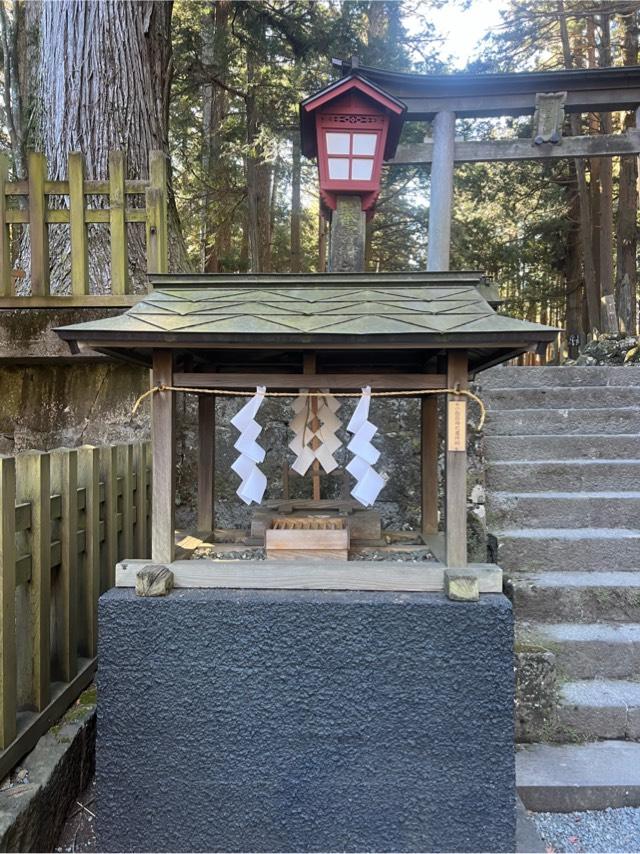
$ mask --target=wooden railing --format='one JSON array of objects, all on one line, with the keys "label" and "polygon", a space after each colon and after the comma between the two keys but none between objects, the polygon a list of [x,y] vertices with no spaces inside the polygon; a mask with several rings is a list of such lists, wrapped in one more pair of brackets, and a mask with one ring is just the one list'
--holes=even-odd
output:
[{"label": "wooden railing", "polygon": [[[125,306],[136,301],[130,290],[127,247],[127,223],[144,223],[146,232],[147,272],[166,273],[168,265],[167,204],[167,164],[163,151],[150,151],[148,180],[126,180],[125,154],[121,151],[110,151],[109,156],[109,176],[107,181],[85,180],[83,154],[74,152],[68,156],[68,180],[54,181],[47,180],[47,162],[44,154],[33,152],[28,155],[28,180],[9,181],[9,158],[0,153],[0,308],[104,305]],[[108,224],[110,233],[110,294],[91,294],[89,285],[87,225],[96,223]],[[51,224],[68,224],[71,261],[70,294],[50,294],[49,228]],[[12,228],[28,226],[30,265],[30,293],[17,295],[14,283],[25,273],[13,269],[13,248],[18,244],[24,249],[23,241],[15,239]],[[145,201],[141,206],[127,206],[132,195]],[[106,196],[106,206],[96,206],[95,198]],[[55,197],[55,207],[50,207],[50,197]],[[94,199],[94,207],[87,206]]]},{"label": "wooden railing", "polygon": [[0,774],[2,779],[91,681],[96,667],[97,639],[97,605],[99,594],[114,584],[116,562],[126,557],[149,557],[150,551],[150,447],[147,441],[132,444],[30,452],[0,459]]}]

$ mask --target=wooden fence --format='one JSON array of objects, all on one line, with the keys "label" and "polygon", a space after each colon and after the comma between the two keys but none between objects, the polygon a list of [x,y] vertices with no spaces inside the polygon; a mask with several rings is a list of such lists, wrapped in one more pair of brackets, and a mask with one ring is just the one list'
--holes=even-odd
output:
[{"label": "wooden fence", "polygon": [[131,444],[29,452],[0,459],[0,775],[1,780],[91,681],[96,667],[97,639],[97,603],[99,594],[114,584],[115,562],[129,556],[144,558],[150,555],[150,443],[142,442]]},{"label": "wooden fence", "polygon": [[[136,297],[130,293],[127,247],[127,223],[144,223],[146,228],[147,272],[163,273],[168,269],[167,202],[167,161],[163,151],[149,152],[149,180],[127,180],[125,156],[122,151],[110,151],[109,156],[109,176],[107,181],[86,180],[82,153],[70,153],[68,159],[68,180],[54,181],[47,180],[47,162],[44,154],[33,152],[28,155],[28,180],[9,181],[9,158],[0,154],[0,308],[84,306],[125,306],[135,303]],[[87,249],[87,225],[94,223],[108,224],[110,233],[111,273],[111,294],[90,294]],[[67,224],[69,228],[71,263],[70,295],[51,294],[49,284],[49,224]],[[14,271],[12,246],[16,245],[11,228],[27,226],[30,250],[30,294],[16,296],[14,282],[18,273]],[[142,206],[127,206],[131,196],[145,200]],[[96,206],[95,197],[106,196],[107,206]],[[50,207],[49,199],[56,196],[56,207]],[[88,207],[87,197],[94,198],[94,207]]]}]

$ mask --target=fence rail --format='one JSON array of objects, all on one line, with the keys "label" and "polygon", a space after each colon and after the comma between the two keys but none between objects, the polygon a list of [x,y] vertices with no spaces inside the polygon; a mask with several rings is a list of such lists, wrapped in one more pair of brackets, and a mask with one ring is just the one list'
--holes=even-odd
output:
[{"label": "fence rail", "polygon": [[150,444],[142,442],[122,445],[30,452],[0,459],[0,779],[5,776],[92,679],[96,665],[98,596],[114,583],[115,563],[126,557],[150,556]]},{"label": "fence rail", "polygon": [[[167,195],[167,160],[163,151],[151,151],[149,155],[149,178],[145,180],[127,180],[125,152],[112,150],[109,154],[109,176],[107,181],[86,180],[84,157],[79,151],[68,154],[68,180],[53,181],[47,180],[47,161],[43,153],[33,152],[28,155],[28,180],[9,181],[9,157],[0,153],[0,308],[97,305],[127,306],[137,299],[130,291],[127,246],[127,224],[145,223],[147,271],[161,273],[168,270]],[[111,294],[89,294],[87,225],[97,223],[108,224],[110,233]],[[70,295],[50,294],[49,227],[52,223],[69,225],[71,264]],[[17,243],[11,231],[16,226],[27,226],[30,255],[30,294],[16,295],[15,282],[23,273],[13,270],[13,248]],[[144,206],[130,206],[131,197],[144,198]],[[107,206],[89,204],[99,196],[106,197]],[[50,197],[56,197],[56,206],[50,207]]]}]

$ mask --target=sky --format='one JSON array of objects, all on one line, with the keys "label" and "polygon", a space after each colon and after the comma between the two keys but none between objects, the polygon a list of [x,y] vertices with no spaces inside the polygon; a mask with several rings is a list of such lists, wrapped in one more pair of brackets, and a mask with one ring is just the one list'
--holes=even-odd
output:
[{"label": "sky", "polygon": [[469,60],[474,58],[480,41],[485,34],[500,23],[500,10],[507,5],[503,0],[472,0],[469,9],[463,10],[461,1],[446,3],[440,10],[430,10],[429,17],[444,40],[442,54],[451,56],[454,67],[462,68]]}]

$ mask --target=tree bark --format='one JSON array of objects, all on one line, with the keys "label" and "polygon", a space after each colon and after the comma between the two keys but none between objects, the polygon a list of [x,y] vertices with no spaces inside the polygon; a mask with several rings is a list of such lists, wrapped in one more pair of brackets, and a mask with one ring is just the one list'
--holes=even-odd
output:
[{"label": "tree bark", "polygon": [[[620,169],[616,240],[617,257],[616,272],[616,302],[620,327],[620,331],[633,336],[637,331],[637,270],[636,265],[637,243],[637,227],[636,223],[638,204],[637,182],[638,176],[638,158],[630,155],[620,157]],[[638,30],[637,9],[623,19],[624,32],[623,55],[625,65],[636,65],[638,57]],[[628,113],[625,120],[625,128],[633,127],[635,123],[634,113]]]},{"label": "tree bark", "polygon": [[[609,308],[615,306],[614,291],[613,246],[613,183],[612,158],[608,157],[600,159],[600,193],[599,268],[600,290],[602,296],[601,313],[601,328],[607,332],[614,333],[618,331],[618,322],[613,320]],[[597,63],[602,67],[609,67],[612,63],[610,29],[610,15],[604,12],[600,17],[601,36]],[[608,134],[612,133],[612,119],[610,113],[600,113],[600,129],[602,133]]]},{"label": "tree bark", "polygon": [[[104,180],[108,175],[108,154],[111,149],[122,149],[126,153],[128,178],[142,178],[148,175],[148,153],[152,148],[168,152],[168,115],[171,78],[171,43],[170,36],[172,3],[140,0],[124,3],[113,0],[85,3],[77,0],[45,0],[41,5],[38,68],[39,85],[37,94],[39,143],[48,159],[49,177],[54,180],[66,178],[68,152],[80,151],[85,155],[86,178]],[[109,270],[107,229],[94,228],[90,230],[89,273],[93,291],[108,291]],[[52,290],[60,292],[68,283],[68,238],[51,240]],[[146,271],[143,229],[128,227],[131,280],[142,287]],[[183,268],[186,258],[175,207],[170,196],[169,213],[171,265],[175,268]]]},{"label": "tree bark", "polygon": [[[592,250],[592,227],[589,189],[586,179],[584,160],[576,157],[575,162],[576,181],[579,201],[580,221],[580,232],[582,255],[582,262],[586,300],[587,328],[589,333],[600,328],[600,296]],[[573,68],[573,62],[563,0],[558,0],[557,7],[564,61],[567,69]],[[578,115],[571,114],[570,124],[572,135],[580,135],[580,120]]]},{"label": "tree bark", "polygon": [[301,250],[301,143],[299,130],[296,126],[293,132],[292,139],[292,179],[291,202],[290,237],[290,272],[300,272],[302,267]]}]

